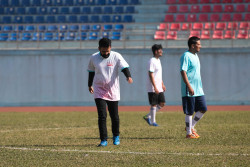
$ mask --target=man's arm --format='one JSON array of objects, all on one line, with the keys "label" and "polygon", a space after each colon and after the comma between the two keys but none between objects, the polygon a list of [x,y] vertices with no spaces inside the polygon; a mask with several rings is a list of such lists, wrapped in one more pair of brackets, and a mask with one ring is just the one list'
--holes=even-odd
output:
[{"label": "man's arm", "polygon": [[154,73],[149,71],[149,77],[152,84],[154,88],[156,94],[159,94],[159,92],[156,86],[153,74]]},{"label": "man's arm", "polygon": [[186,72],[187,71],[182,70],[181,73],[182,77],[184,82],[187,86],[189,94],[192,96],[194,95],[194,91],[189,82],[188,79]]},{"label": "man's arm", "polygon": [[95,76],[95,72],[89,72],[88,81],[89,92],[92,94],[94,93],[94,90],[92,86],[94,77]]},{"label": "man's arm", "polygon": [[133,82],[130,72],[128,68],[124,68],[122,71],[126,77],[128,82],[129,83],[133,83]]}]

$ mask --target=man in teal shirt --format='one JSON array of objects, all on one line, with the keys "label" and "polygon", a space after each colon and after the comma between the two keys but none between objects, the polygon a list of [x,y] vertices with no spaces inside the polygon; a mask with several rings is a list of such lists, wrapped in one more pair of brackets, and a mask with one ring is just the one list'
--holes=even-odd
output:
[{"label": "man in teal shirt", "polygon": [[[186,114],[185,120],[187,133],[186,138],[188,138],[195,139],[200,137],[197,133],[194,127],[198,121],[202,118],[207,109],[205,98],[202,86],[200,71],[200,63],[199,58],[197,54],[200,51],[201,47],[200,38],[196,37],[190,37],[188,41],[188,44],[189,50],[184,53],[181,57],[180,62],[181,82],[181,86],[182,102],[184,114]],[[192,117],[194,113],[195,112],[196,112],[194,118]]]}]

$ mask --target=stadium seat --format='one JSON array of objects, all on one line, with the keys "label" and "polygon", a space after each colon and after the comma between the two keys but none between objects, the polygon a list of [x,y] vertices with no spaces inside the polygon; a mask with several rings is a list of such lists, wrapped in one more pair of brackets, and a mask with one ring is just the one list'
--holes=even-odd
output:
[{"label": "stadium seat", "polygon": [[129,23],[133,22],[133,18],[132,15],[124,15],[123,20],[125,22]]},{"label": "stadium seat", "polygon": [[223,31],[219,30],[215,30],[214,32],[213,30],[213,34],[212,38],[215,39],[223,39]]},{"label": "stadium seat", "polygon": [[203,30],[201,33],[201,39],[210,39],[210,31],[208,30]]},{"label": "stadium seat", "polygon": [[113,15],[112,22],[117,23],[118,23],[122,22],[122,18],[121,15]]},{"label": "stadium seat", "polygon": [[101,29],[101,25],[97,24],[98,25],[92,25],[92,26],[91,30],[94,31],[100,31]]},{"label": "stadium seat", "polygon": [[16,32],[22,32],[24,29],[23,25],[17,25],[15,26],[14,26],[13,30]]},{"label": "stadium seat", "polygon": [[239,29],[249,29],[249,23],[247,22],[240,22]]},{"label": "stadium seat", "polygon": [[222,3],[232,3],[232,0],[222,0]]},{"label": "stadium seat", "polygon": [[0,41],[7,41],[8,39],[8,33],[0,33]]},{"label": "stadium seat", "polygon": [[238,32],[237,39],[248,39],[248,31],[246,30],[239,30]]},{"label": "stadium seat", "polygon": [[69,25],[69,31],[71,32],[75,32],[79,31],[79,25]]},{"label": "stadium seat", "polygon": [[102,38],[109,38],[109,32],[102,32]]},{"label": "stadium seat", "polygon": [[28,14],[34,15],[37,14],[37,8],[33,7],[29,7],[31,8],[28,8]]},{"label": "stadium seat", "polygon": [[250,12],[250,4],[248,4],[247,8],[247,12]]},{"label": "stadium seat", "polygon": [[[171,13],[177,13],[177,6],[169,6],[168,9],[168,11],[166,12]],[[180,11],[179,10],[179,12],[180,12]]]},{"label": "stadium seat", "polygon": [[221,3],[221,0],[211,0],[211,3]]},{"label": "stadium seat", "polygon": [[60,13],[61,14],[69,14],[69,8],[67,7],[62,7]]},{"label": "stadium seat", "polygon": [[224,35],[224,39],[235,39],[235,31],[227,30]]},{"label": "stadium seat", "polygon": [[10,0],[10,6],[15,7],[19,6],[19,1],[17,0]]},{"label": "stadium seat", "polygon": [[43,41],[52,41],[53,39],[53,33],[48,32],[47,31],[44,35]]},{"label": "stadium seat", "polygon": [[156,31],[154,37],[155,40],[165,40],[166,38],[166,36],[165,31]]},{"label": "stadium seat", "polygon": [[200,0],[200,3],[203,4],[209,4],[210,2],[210,0]]},{"label": "stadium seat", "polygon": [[87,0],[86,3],[86,5],[95,5],[95,0]]},{"label": "stadium seat", "polygon": [[53,38],[54,41],[64,41],[65,39],[65,33],[56,33]]},{"label": "stadium seat", "polygon": [[5,25],[3,28],[3,32],[11,32],[13,29],[14,28],[10,25]]},{"label": "stadium seat", "polygon": [[63,6],[63,0],[55,0],[54,3],[55,6]]},{"label": "stadium seat", "polygon": [[234,13],[233,16],[233,21],[242,21],[243,19],[242,18],[242,14],[240,13]]},{"label": "stadium seat", "polygon": [[204,26],[204,29],[207,30],[213,30],[214,28],[214,23],[206,22]]},{"label": "stadium seat", "polygon": [[178,31],[180,28],[180,24],[178,23],[172,23],[170,27],[170,30],[173,31]]},{"label": "stadium seat", "polygon": [[201,11],[203,13],[210,13],[211,11],[211,6],[209,5],[203,5]]},{"label": "stadium seat", "polygon": [[9,6],[9,1],[7,0],[1,0],[0,3],[0,7],[5,7]]},{"label": "stadium seat", "polygon": [[224,12],[230,12],[230,13],[234,12],[234,6],[232,5],[225,5],[224,10]]},{"label": "stadium seat", "polygon": [[31,34],[29,33],[22,33],[22,37],[21,40],[24,41],[29,41],[31,38]]},{"label": "stadium seat", "polygon": [[58,14],[59,13],[59,9],[57,7],[53,7],[49,9],[51,10],[48,12],[52,15]]},{"label": "stadium seat", "polygon": [[123,31],[124,27],[124,25],[122,24],[117,24],[114,26],[114,30],[117,31]]},{"label": "stadium seat", "polygon": [[189,11],[189,7],[186,5],[182,5],[184,6],[180,6],[178,12],[181,13],[188,13]]},{"label": "stadium seat", "polygon": [[60,25],[59,28],[59,32],[64,32],[68,31],[68,26],[66,25]]},{"label": "stadium seat", "polygon": [[193,23],[193,30],[202,30],[203,28],[203,23]]},{"label": "stadium seat", "polygon": [[86,40],[87,38],[87,33],[85,32],[81,32],[80,35],[78,35],[76,39],[79,40]]},{"label": "stadium seat", "polygon": [[231,14],[223,13],[222,16],[221,21],[227,21],[225,22],[231,21]]},{"label": "stadium seat", "polygon": [[173,22],[174,20],[174,15],[165,15],[164,23],[165,22]]},{"label": "stadium seat", "polygon": [[227,29],[230,30],[236,30],[238,27],[238,23],[234,22],[229,22],[227,25]]},{"label": "stadium seat", "polygon": [[48,25],[47,28],[47,32],[57,32],[58,29],[57,25]]},{"label": "stadium seat", "polygon": [[181,30],[186,31],[187,31],[191,30],[192,26],[192,24],[190,23],[182,23],[182,25]]},{"label": "stadium seat", "polygon": [[215,30],[225,30],[226,26],[226,23],[222,22],[219,22],[217,23],[215,28],[217,29]]},{"label": "stadium seat", "polygon": [[97,40],[98,39],[98,35],[100,35],[96,32],[90,32],[89,35],[89,40]]},{"label": "stadium seat", "polygon": [[82,14],[90,14],[91,12],[91,8],[90,7],[86,7],[86,6],[82,8]]},{"label": "stadium seat", "polygon": [[187,21],[188,22],[196,22],[196,15],[194,14],[188,14]]},{"label": "stadium seat", "polygon": [[80,7],[73,7],[71,13],[74,14],[80,14]]},{"label": "stadium seat", "polygon": [[12,21],[11,17],[9,16],[3,16],[2,19],[2,23],[6,24],[10,24]]},{"label": "stadium seat", "polygon": [[38,31],[41,32],[45,32],[46,30],[46,26],[44,25],[38,25]]},{"label": "stadium seat", "polygon": [[99,23],[100,22],[99,17],[98,15],[92,15],[90,19],[90,22],[95,23]]},{"label": "stadium seat", "polygon": [[175,31],[169,31],[168,30],[166,39],[171,40],[176,40],[177,38],[177,32]]},{"label": "stadium seat", "polygon": [[190,31],[190,33],[189,37],[195,36],[200,38],[201,34],[200,36],[200,31]]},{"label": "stadium seat", "polygon": [[74,1],[72,0],[65,0],[65,5],[68,6],[73,6],[74,5]]},{"label": "stadium seat", "polygon": [[186,0],[178,0],[178,2],[177,0],[178,4],[187,4],[189,2]]},{"label": "stadium seat", "polygon": [[34,34],[33,32],[32,39],[30,40],[35,41],[42,41],[42,33],[39,33],[35,32]]},{"label": "stadium seat", "polygon": [[112,35],[111,40],[121,40],[121,32],[112,32]]},{"label": "stadium seat", "polygon": [[168,24],[166,23],[160,23],[158,27],[157,25],[157,30],[168,30]]},{"label": "stadium seat", "polygon": [[104,0],[97,0],[96,5],[100,5],[101,6],[106,5],[106,1]]},{"label": "stadium seat", "polygon": [[198,0],[189,0],[189,2],[188,0],[189,4],[198,4],[199,3]]},{"label": "stadium seat", "polygon": [[52,6],[52,0],[43,0],[43,6]]},{"label": "stadium seat", "polygon": [[24,23],[33,23],[33,16],[24,16]]},{"label": "stadium seat", "polygon": [[66,16],[64,15],[61,15],[57,16],[57,23],[66,23]]},{"label": "stadium seat", "polygon": [[206,14],[199,14],[198,21],[201,22],[207,22],[208,20],[208,15]]},{"label": "stadium seat", "polygon": [[240,4],[236,6],[236,12],[245,12],[245,5]]},{"label": "stadium seat", "polygon": [[45,7],[40,7],[39,10],[38,14],[41,15],[46,15],[47,13],[47,8]]},{"label": "stadium seat", "polygon": [[0,8],[0,15],[4,15],[4,8]]},{"label": "stadium seat", "polygon": [[98,6],[96,7],[94,7],[92,11],[92,14],[101,14],[102,12],[102,8]]},{"label": "stadium seat", "polygon": [[103,13],[106,14],[112,14],[113,12],[113,8],[109,6],[105,6],[103,10]]},{"label": "stadium seat", "polygon": [[117,0],[108,0],[108,5],[116,5],[117,4]]},{"label": "stadium seat", "polygon": [[199,5],[192,5],[191,8],[190,12],[193,13],[199,13],[200,12],[200,8]]},{"label": "stadium seat", "polygon": [[11,37],[7,40],[12,41],[17,41],[19,38],[19,33],[11,33],[10,36]]},{"label": "stadium seat", "polygon": [[74,5],[79,6],[83,6],[84,4],[84,0],[76,0],[76,4]]},{"label": "stadium seat", "polygon": [[113,28],[112,24],[107,24],[103,25],[103,31],[111,31]]},{"label": "stadium seat", "polygon": [[233,0],[233,3],[243,3],[243,0]]},{"label": "stadium seat", "polygon": [[55,16],[48,15],[46,19],[46,22],[49,23],[55,23],[56,22],[55,17]]},{"label": "stadium seat", "polygon": [[65,39],[67,41],[74,41],[76,37],[74,32],[68,32]]},{"label": "stadium seat", "polygon": [[124,9],[123,6],[118,6],[114,8],[114,13],[116,14],[120,14],[124,13]]},{"label": "stadium seat", "polygon": [[41,0],[34,0],[30,2],[34,2],[32,4],[32,6],[41,6]]},{"label": "stadium seat", "polygon": [[25,8],[23,7],[19,7],[18,9],[17,7],[16,14],[21,15],[25,15],[26,13]]},{"label": "stadium seat", "polygon": [[80,20],[79,18],[80,23],[88,23],[89,21],[88,20],[88,16],[87,15],[85,16],[80,16]]},{"label": "stadium seat", "polygon": [[210,17],[210,21],[213,22],[217,22],[221,19],[220,18],[219,14],[211,14]]},{"label": "stadium seat", "polygon": [[130,3],[132,5],[138,5],[139,4],[139,0],[131,0]]},{"label": "stadium seat", "polygon": [[176,17],[175,21],[178,22],[185,22],[186,21],[185,16],[184,14],[177,14]]},{"label": "stadium seat", "polygon": [[222,11],[222,5],[214,5],[213,7],[213,11],[211,12],[216,13],[221,13]]},{"label": "stadium seat", "polygon": [[15,8],[11,7],[7,8],[6,9],[6,14],[9,15],[14,15],[15,13]]},{"label": "stadium seat", "polygon": [[167,0],[167,4],[177,4],[177,0]]},{"label": "stadium seat", "polygon": [[23,23],[23,17],[21,16],[15,16],[14,19],[14,23],[18,23],[19,24]]},{"label": "stadium seat", "polygon": [[244,22],[245,21],[250,21],[250,13],[246,13],[245,16]]},{"label": "stadium seat", "polygon": [[135,9],[134,6],[127,6],[125,9],[125,13],[135,13]]},{"label": "stadium seat", "polygon": [[77,23],[78,21],[78,19],[76,15],[70,15],[68,18],[68,22],[71,23]]},{"label": "stadium seat", "polygon": [[127,5],[128,4],[128,0],[119,0],[118,5]]},{"label": "stadium seat", "polygon": [[36,26],[32,25],[27,25],[25,28],[25,32],[35,32],[36,30]]},{"label": "stadium seat", "polygon": [[88,32],[90,29],[90,25],[81,25],[81,31],[84,32]]}]

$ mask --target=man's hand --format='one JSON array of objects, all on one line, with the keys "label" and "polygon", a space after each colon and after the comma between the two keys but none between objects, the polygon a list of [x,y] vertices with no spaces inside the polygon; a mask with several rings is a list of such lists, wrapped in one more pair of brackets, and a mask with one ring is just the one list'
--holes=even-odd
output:
[{"label": "man's hand", "polygon": [[162,86],[163,91],[165,92],[166,90],[166,88],[164,84]]},{"label": "man's hand", "polygon": [[94,90],[92,86],[90,88],[89,86],[89,91],[92,95],[94,92]]},{"label": "man's hand", "polygon": [[190,96],[193,96],[194,95],[194,91],[192,87],[190,87],[192,86],[188,87],[188,91]]},{"label": "man's hand", "polygon": [[155,87],[154,90],[155,88],[155,93],[158,94],[160,93],[158,89]]},{"label": "man's hand", "polygon": [[127,80],[129,84],[132,84],[133,83],[133,79],[130,77],[128,77]]}]

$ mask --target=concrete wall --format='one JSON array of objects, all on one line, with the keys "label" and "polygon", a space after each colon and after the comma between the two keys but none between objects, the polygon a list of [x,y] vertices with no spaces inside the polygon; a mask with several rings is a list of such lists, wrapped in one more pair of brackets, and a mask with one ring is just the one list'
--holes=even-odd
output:
[{"label": "concrete wall", "polygon": [[[28,50],[18,50],[14,51],[1,51],[0,56],[0,106],[51,106],[90,105],[94,105],[93,100],[93,96],[89,94],[87,84],[88,76],[87,67],[89,56],[98,50],[36,50],[32,51]],[[231,49],[214,49],[203,48],[199,54],[201,63],[201,71],[203,84],[208,104],[250,104],[250,89],[249,84],[250,80],[250,76],[248,68],[250,67],[250,49],[245,48]],[[150,49],[146,50],[140,49],[129,49],[125,50],[115,50],[122,54],[130,65],[130,69],[135,83],[131,85],[127,83],[122,73],[120,74],[121,90],[121,105],[148,105],[148,100],[145,83],[147,74],[146,67],[148,59],[152,56]],[[180,87],[179,58],[186,49],[164,49],[164,55],[161,60],[163,68],[163,77],[167,90],[165,94],[168,105],[181,104]]]}]

